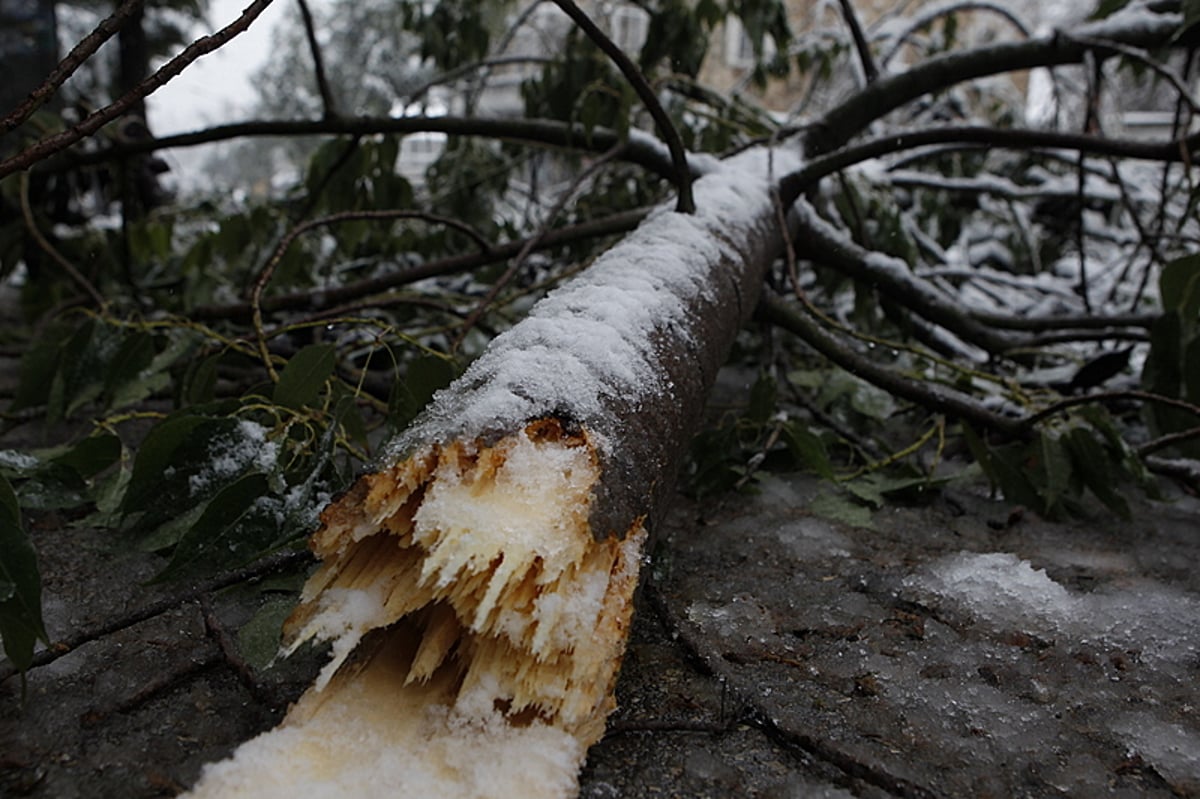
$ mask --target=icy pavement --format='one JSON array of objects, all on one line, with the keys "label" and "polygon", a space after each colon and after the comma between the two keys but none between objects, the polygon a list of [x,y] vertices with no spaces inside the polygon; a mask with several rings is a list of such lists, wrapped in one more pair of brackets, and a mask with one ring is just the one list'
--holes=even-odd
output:
[{"label": "icy pavement", "polygon": [[1200,504],[1192,499],[1143,507],[1131,523],[1099,513],[1091,522],[1055,526],[1027,514],[1011,525],[1007,505],[961,494],[924,508],[887,508],[876,513],[871,529],[847,527],[806,511],[820,487],[806,478],[770,479],[759,498],[728,498],[716,508],[692,508],[693,518],[677,515],[655,587],[678,634],[737,698],[794,747],[841,767],[850,791],[922,796],[1200,796],[1200,519]]}]

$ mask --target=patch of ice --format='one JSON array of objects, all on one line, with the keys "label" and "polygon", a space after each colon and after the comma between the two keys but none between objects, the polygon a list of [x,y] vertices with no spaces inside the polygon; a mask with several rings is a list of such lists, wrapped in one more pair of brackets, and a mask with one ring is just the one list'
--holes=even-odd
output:
[{"label": "patch of ice", "polygon": [[1131,752],[1153,765],[1155,770],[1174,786],[1188,785],[1200,787],[1200,733],[1195,729],[1188,729],[1179,724],[1163,721],[1148,713],[1129,713],[1118,718],[1112,728],[1115,733],[1127,739]]}]

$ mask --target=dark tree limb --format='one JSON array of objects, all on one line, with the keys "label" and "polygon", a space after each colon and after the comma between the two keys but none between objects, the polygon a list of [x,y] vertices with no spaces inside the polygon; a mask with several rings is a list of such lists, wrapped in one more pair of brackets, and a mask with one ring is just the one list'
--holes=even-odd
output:
[{"label": "dark tree limb", "polygon": [[[489,251],[449,256],[392,273],[332,288],[310,289],[273,297],[263,297],[261,304],[264,313],[303,308],[318,310],[366,297],[427,278],[467,271],[512,257],[519,253],[529,240],[523,239],[492,246]],[[625,232],[633,228],[649,213],[649,209],[642,208],[623,212],[599,219],[549,231],[543,236],[534,249],[546,249],[590,238]],[[227,305],[201,306],[192,310],[189,317],[199,320],[232,319],[245,320],[252,318],[254,311],[251,302]]]},{"label": "dark tree limb", "polygon": [[336,102],[327,79],[322,52],[317,39],[314,20],[310,9],[307,0],[297,0],[301,15],[308,45],[313,63],[314,75],[319,94],[322,99],[323,111],[323,118],[334,118],[338,116]]},{"label": "dark tree limb", "polygon": [[[669,180],[675,179],[675,167],[668,153],[660,142],[647,135],[630,135],[627,139],[615,131],[603,128],[588,130],[581,126],[555,120],[533,119],[492,119],[473,117],[440,116],[436,117],[363,117],[311,120],[257,120],[217,126],[193,132],[110,146],[92,153],[72,154],[55,163],[54,168],[70,168],[104,162],[132,154],[182,147],[188,147],[239,138],[288,136],[441,133],[453,136],[473,136],[591,152],[602,153],[621,143],[626,144],[625,159]],[[706,171],[702,161],[689,161],[690,174],[697,177]]]},{"label": "dark tree limb", "polygon": [[867,85],[875,82],[879,76],[879,70],[857,14],[850,0],[839,0],[842,16],[851,33]]},{"label": "dark tree limb", "polygon": [[926,13],[916,15],[905,30],[896,37],[888,51],[879,59],[881,64],[886,65],[917,31],[931,24],[939,18],[957,13],[979,11],[984,11],[997,15],[1008,22],[1025,38],[1030,38],[1031,32],[1024,21],[1001,3],[982,0],[966,0],[947,6],[939,6]]},{"label": "dark tree limb", "polygon": [[986,408],[971,397],[928,381],[907,377],[872,360],[849,347],[823,328],[811,315],[795,308],[777,297],[767,294],[762,298],[758,311],[759,318],[796,335],[820,354],[852,374],[896,396],[910,401],[929,409],[1014,438],[1024,435],[1026,427],[1022,419],[998,414]]},{"label": "dark tree limb", "polygon": [[900,260],[869,251],[839,232],[804,202],[796,206],[795,223],[798,227],[797,239],[806,243],[808,259],[834,268],[842,274],[865,283],[882,295],[943,328],[964,340],[996,355],[1027,346],[1027,341],[1008,332],[994,329],[965,314],[957,301],[912,275]]},{"label": "dark tree limb", "polygon": [[983,126],[951,126],[890,134],[837,149],[813,158],[799,169],[783,177],[780,182],[780,195],[783,202],[789,205],[825,177],[864,161],[907,150],[938,144],[965,144],[987,149],[1063,149],[1116,157],[1167,162],[1190,163],[1200,146],[1200,133],[1174,140],[1154,142],[1108,138],[1101,136],[1044,131],[995,128]]},{"label": "dark tree limb", "polygon": [[[813,156],[826,154],[859,134],[874,121],[918,98],[976,78],[1006,72],[1080,62],[1086,52],[1094,52],[1101,57],[1118,54],[1113,48],[1103,49],[1055,35],[1014,43],[1006,43],[934,57],[905,72],[880,79],[829,112],[812,127],[806,136],[806,151]],[[1114,23],[1097,23],[1085,26],[1076,33],[1091,38],[1102,38],[1119,45],[1149,48],[1167,45],[1178,30],[1181,19],[1178,14],[1161,14],[1156,18],[1125,29]]]},{"label": "dark tree limb", "polygon": [[600,49],[613,61],[642,101],[669,149],[674,170],[675,184],[679,193],[676,210],[682,213],[694,213],[695,205],[692,190],[692,175],[688,167],[687,155],[678,132],[644,76],[638,68],[612,40],[600,30],[585,12],[571,0],[553,0]]}]

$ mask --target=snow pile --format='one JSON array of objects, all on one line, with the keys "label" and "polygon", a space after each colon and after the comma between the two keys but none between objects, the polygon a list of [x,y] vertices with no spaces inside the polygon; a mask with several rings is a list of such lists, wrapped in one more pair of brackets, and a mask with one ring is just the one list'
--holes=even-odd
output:
[{"label": "snow pile", "polygon": [[1200,655],[1200,598],[1159,584],[1134,585],[1123,589],[1081,594],[1072,593],[1031,564],[1010,553],[971,553],[963,552],[935,562],[927,573],[906,579],[906,587],[930,592],[954,603],[978,619],[998,629],[1028,632],[1062,643],[1080,645],[1100,644],[1139,651],[1142,657],[1152,657],[1177,663],[1190,662]]}]

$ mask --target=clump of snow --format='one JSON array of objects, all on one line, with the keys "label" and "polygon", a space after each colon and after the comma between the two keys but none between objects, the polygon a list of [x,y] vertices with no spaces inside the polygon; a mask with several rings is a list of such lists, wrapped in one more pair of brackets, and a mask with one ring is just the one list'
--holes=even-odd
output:
[{"label": "clump of snow", "polygon": [[603,417],[606,400],[623,397],[636,406],[640,397],[659,396],[673,389],[661,380],[658,356],[662,337],[689,340],[701,321],[692,309],[729,266],[725,259],[741,260],[729,242],[748,239],[753,229],[765,230],[775,224],[770,192],[772,178],[794,169],[798,159],[782,151],[774,152],[771,165],[766,152],[750,151],[732,159],[694,183],[697,212],[688,216],[661,207],[620,243],[599,257],[591,267],[537,304],[526,319],[497,338],[454,385],[438,393],[428,411],[386,449],[385,458],[396,458],[423,444],[511,431],[532,419],[562,413],[589,425],[603,450],[608,439]]},{"label": "clump of snow", "polygon": [[380,625],[380,621],[383,617],[386,598],[383,583],[376,582],[361,588],[329,588],[321,596],[321,610],[313,620],[314,628],[298,638],[283,654],[290,654],[312,634],[322,640],[332,640],[332,650],[330,659],[314,682],[316,691],[322,690],[365,635]]},{"label": "clump of snow", "polygon": [[924,573],[907,578],[906,586],[950,601],[973,616],[1002,630],[1019,630],[1075,645],[1103,644],[1140,651],[1143,656],[1179,663],[1193,661],[1200,653],[1200,598],[1154,582],[1087,593],[1073,593],[1049,577],[1047,573],[1010,553],[973,553],[963,552],[937,561]]},{"label": "clump of snow", "polygon": [[189,492],[193,496],[199,495],[215,484],[223,484],[236,475],[248,470],[270,472],[277,461],[279,443],[268,439],[269,428],[245,418],[237,420],[237,425],[229,435],[213,442],[209,449],[210,458],[205,469],[188,477]]}]

